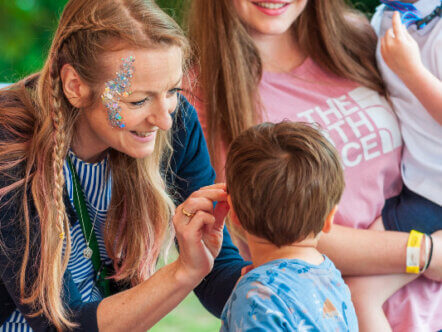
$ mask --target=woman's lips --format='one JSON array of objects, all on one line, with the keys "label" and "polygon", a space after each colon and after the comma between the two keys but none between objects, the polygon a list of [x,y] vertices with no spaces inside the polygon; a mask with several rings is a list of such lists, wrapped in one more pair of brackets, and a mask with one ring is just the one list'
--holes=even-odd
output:
[{"label": "woman's lips", "polygon": [[156,132],[157,131],[138,132],[140,131],[130,131],[130,132],[135,139],[140,142],[144,143],[152,141],[154,138],[155,140]]},{"label": "woman's lips", "polygon": [[251,3],[259,10],[263,13],[269,16],[277,16],[282,14],[287,10],[290,3],[278,1],[257,1]]}]

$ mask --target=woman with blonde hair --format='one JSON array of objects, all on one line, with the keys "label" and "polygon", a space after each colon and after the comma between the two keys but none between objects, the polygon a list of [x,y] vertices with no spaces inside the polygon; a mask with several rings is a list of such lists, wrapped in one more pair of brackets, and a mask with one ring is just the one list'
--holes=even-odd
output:
[{"label": "woman with blonde hair", "polygon": [[[213,202],[226,200],[224,185],[213,185],[214,174],[195,111],[179,92],[189,53],[188,43],[179,26],[150,0],[100,1],[70,0],[65,7],[44,67],[40,72],[0,91],[0,329],[4,331],[121,330],[146,331],[177,305],[193,288],[210,311],[219,314],[244,264],[223,226],[222,218],[214,219]],[[157,261],[171,245],[175,232],[180,251],[175,261],[155,271]],[[220,203],[218,213],[225,214]]]},{"label": "woman with blonde hair", "polygon": [[[401,138],[396,118],[385,98],[386,94],[375,60],[376,35],[365,17],[352,9],[342,0],[192,0],[188,19],[190,38],[200,61],[191,74],[198,80],[189,96],[195,106],[204,131],[217,175],[217,181],[224,181],[225,149],[239,133],[254,124],[264,121],[279,122],[284,119],[317,123],[340,153],[345,171],[346,187],[335,220],[336,224],[331,233],[320,238],[319,249],[332,259],[344,275],[396,274],[405,273],[408,233],[366,230],[381,214],[385,200],[397,194],[401,188],[400,168]],[[398,291],[384,306],[389,322],[395,331],[441,330],[442,285],[437,281],[442,280],[442,258],[441,231],[433,235],[432,261],[423,277],[408,275],[404,283],[416,279]],[[232,223],[230,231],[244,258],[249,258],[250,254],[240,230]],[[423,267],[432,254],[422,245],[419,265]]]}]

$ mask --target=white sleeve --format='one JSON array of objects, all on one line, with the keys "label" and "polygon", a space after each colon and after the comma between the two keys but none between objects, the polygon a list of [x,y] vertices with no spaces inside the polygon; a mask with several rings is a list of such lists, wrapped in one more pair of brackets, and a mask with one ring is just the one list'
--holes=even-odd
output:
[{"label": "white sleeve", "polygon": [[385,6],[386,5],[382,4],[378,6],[377,6],[374,14],[371,20],[371,24],[373,27],[375,31],[378,36],[380,35],[380,31],[383,14],[385,7]]}]

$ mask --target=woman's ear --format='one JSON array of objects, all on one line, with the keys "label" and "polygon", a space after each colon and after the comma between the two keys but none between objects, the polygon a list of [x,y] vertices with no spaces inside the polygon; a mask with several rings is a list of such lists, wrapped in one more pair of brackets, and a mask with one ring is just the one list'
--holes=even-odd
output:
[{"label": "woman's ear", "polygon": [[326,233],[330,232],[333,222],[335,214],[337,210],[338,207],[339,206],[335,205],[326,218],[322,231],[322,232]]},{"label": "woman's ear", "polygon": [[80,108],[86,104],[89,99],[90,93],[90,89],[88,85],[82,81],[79,75],[72,65],[68,64],[64,64],[60,72],[63,90],[64,94],[73,107]]}]

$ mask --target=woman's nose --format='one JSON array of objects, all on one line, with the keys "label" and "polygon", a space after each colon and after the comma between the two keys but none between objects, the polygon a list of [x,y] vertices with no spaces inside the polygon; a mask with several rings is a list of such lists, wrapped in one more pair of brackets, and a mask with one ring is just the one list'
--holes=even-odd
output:
[{"label": "woman's nose", "polygon": [[151,113],[148,115],[147,120],[149,124],[157,127],[162,130],[167,130],[171,128],[172,124],[172,119],[171,114],[174,110],[176,108],[177,102],[176,98],[161,98],[154,106]]}]

